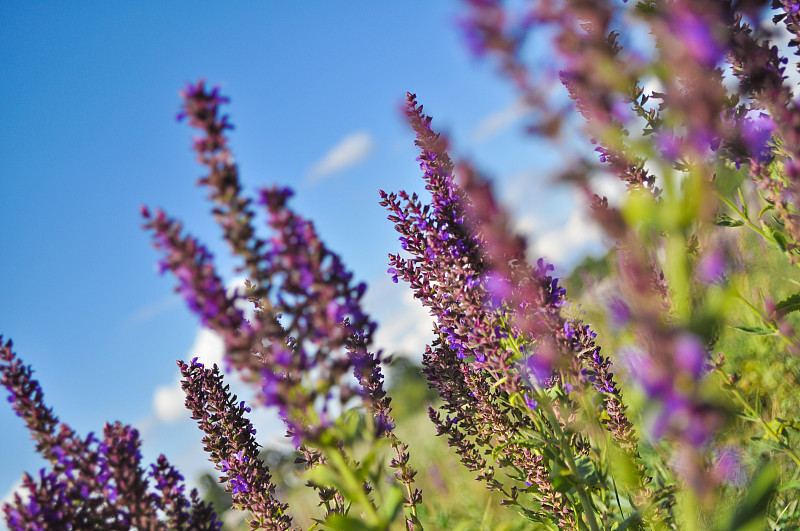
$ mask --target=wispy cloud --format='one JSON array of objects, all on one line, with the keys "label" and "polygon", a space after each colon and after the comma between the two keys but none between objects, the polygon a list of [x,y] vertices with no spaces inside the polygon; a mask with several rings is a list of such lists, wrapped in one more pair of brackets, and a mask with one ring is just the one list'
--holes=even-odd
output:
[{"label": "wispy cloud", "polygon": [[382,349],[386,352],[408,355],[416,359],[420,358],[425,349],[425,345],[431,342],[433,338],[432,325],[433,319],[418,299],[414,299],[413,292],[406,284],[394,285],[388,275],[377,281],[371,283],[365,298],[365,308],[379,320],[379,326],[376,333],[375,342],[376,349]]},{"label": "wispy cloud", "polygon": [[[2,499],[0,499],[0,506],[11,503],[14,499],[14,494],[23,486],[22,477],[21,477],[15,481],[15,482],[8,491],[4,494]],[[0,527],[2,524],[0,521]]]},{"label": "wispy cloud", "polygon": [[374,146],[374,141],[371,135],[365,130],[347,135],[334,146],[317,162],[309,170],[307,178],[309,183],[315,183],[330,175],[363,162],[372,153]]},{"label": "wispy cloud", "polygon": [[121,324],[122,329],[126,329],[134,327],[150,320],[162,313],[180,304],[181,299],[178,295],[173,293],[157,300],[136,310],[124,319]]},{"label": "wispy cloud", "polygon": [[575,261],[588,252],[596,252],[602,249],[602,234],[596,223],[590,219],[585,211],[579,208],[574,208],[566,223],[556,229],[541,233],[534,243],[533,250],[535,255],[545,257],[550,261],[563,268],[569,268]]},{"label": "wispy cloud", "polygon": [[524,116],[531,111],[531,107],[521,99],[517,99],[509,105],[485,116],[472,132],[472,141],[477,144],[483,143],[494,137],[513,124],[520,118]]},{"label": "wispy cloud", "polygon": [[[187,413],[184,405],[185,395],[180,385],[180,379],[178,378],[170,384],[158,386],[153,393],[152,402],[153,411],[157,419],[162,422],[169,423],[178,421],[186,417]],[[185,359],[189,360],[196,357],[205,365],[221,364],[224,354],[224,343],[221,337],[210,329],[200,328],[197,333],[194,344]]]},{"label": "wispy cloud", "polygon": [[[158,421],[166,423],[171,423],[179,421],[187,416],[184,404],[185,396],[180,385],[180,377],[177,377],[174,381],[167,385],[158,386],[153,393],[152,402],[153,413]],[[188,361],[195,357],[206,366],[217,364],[221,366],[225,352],[224,341],[217,333],[209,329],[200,327],[197,331],[193,345],[184,359]],[[235,278],[227,287],[227,292],[231,294],[244,288],[244,278]]]}]

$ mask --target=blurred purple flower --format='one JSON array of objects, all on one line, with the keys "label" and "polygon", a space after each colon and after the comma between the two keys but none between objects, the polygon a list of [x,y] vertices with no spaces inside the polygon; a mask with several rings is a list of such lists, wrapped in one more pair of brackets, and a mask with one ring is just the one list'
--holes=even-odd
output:
[{"label": "blurred purple flower", "polygon": [[676,366],[697,379],[702,375],[704,366],[706,359],[706,349],[696,336],[688,333],[680,336],[676,339],[674,349],[674,358]]},{"label": "blurred purple flower", "polygon": [[714,451],[713,466],[714,471],[721,481],[735,488],[740,488],[744,486],[747,480],[747,470],[743,462],[743,457],[742,452],[739,448],[732,446],[725,446]]},{"label": "blurred purple flower", "polygon": [[608,308],[612,322],[616,327],[623,327],[631,320],[631,312],[629,307],[625,301],[618,297],[615,296],[611,298],[608,304]]},{"label": "blurred purple flower", "polygon": [[704,283],[711,284],[717,282],[723,279],[727,266],[724,253],[721,249],[714,249],[703,255],[699,261],[697,267],[699,277]]},{"label": "blurred purple flower", "polygon": [[767,114],[763,112],[758,112],[755,117],[745,117],[740,124],[740,130],[742,138],[752,157],[759,162],[763,162],[768,156],[768,144],[776,127],[774,120]]},{"label": "blurred purple flower", "polygon": [[670,23],[671,30],[679,42],[683,44],[687,53],[701,66],[707,68],[713,68],[722,58],[725,52],[725,48],[712,32],[713,26],[706,20],[684,5],[676,5],[674,9]]},{"label": "blurred purple flower", "polygon": [[681,156],[682,139],[670,132],[661,132],[656,139],[656,144],[660,152],[664,158],[670,161],[675,161]]}]

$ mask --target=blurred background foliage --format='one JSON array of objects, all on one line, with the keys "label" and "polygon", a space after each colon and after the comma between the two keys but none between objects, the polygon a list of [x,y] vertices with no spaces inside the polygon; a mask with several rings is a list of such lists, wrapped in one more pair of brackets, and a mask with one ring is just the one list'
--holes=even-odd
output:
[{"label": "blurred background foliage", "polygon": [[[717,448],[735,447],[744,465],[738,476],[725,483],[718,493],[716,519],[707,525],[724,528],[723,519],[729,519],[760,471],[772,463],[776,465],[778,490],[773,499],[773,507],[785,507],[787,516],[798,511],[795,492],[800,486],[800,480],[786,453],[765,432],[765,427],[753,418],[758,416],[790,446],[795,446],[800,416],[800,363],[793,343],[768,330],[767,323],[788,322],[796,331],[800,325],[799,312],[776,310],[776,304],[798,291],[797,267],[778,246],[772,245],[745,225],[720,227],[727,266],[726,277],[715,290],[703,292],[710,300],[693,301],[697,307],[721,304],[729,326],[716,330],[715,352],[725,356],[719,371],[709,366],[704,387],[711,401],[726,408],[734,419],[717,437]],[[437,439],[426,409],[437,406],[437,397],[428,388],[420,367],[411,360],[410,353],[396,354],[386,375],[399,437],[411,448],[411,463],[418,472],[416,480],[425,498],[419,519],[427,529],[458,530],[530,530],[533,523],[500,505],[500,497],[484,488],[460,462],[456,453],[441,439]],[[597,333],[598,344],[613,361],[631,417],[641,438],[641,453],[654,479],[668,481],[672,474],[664,465],[675,466],[669,441],[649,438],[655,415],[644,393],[627,372],[623,353],[631,341],[630,332],[614,320],[612,305],[620,287],[616,283],[617,252],[614,248],[602,257],[587,257],[562,279],[572,303],[565,312],[588,322]],[[302,465],[295,464],[295,452],[268,447],[260,455],[272,471],[278,498],[291,504],[298,525],[307,530],[323,515],[313,490],[306,488]],[[716,192],[735,204],[743,199],[752,213],[768,206],[742,172],[729,167],[729,174],[715,181]],[[248,529],[244,514],[230,509],[231,499],[210,473],[201,479],[205,497],[221,512],[228,530]],[[698,238],[689,237],[685,251],[690,260],[698,259]],[[736,391],[752,410],[731,398],[731,377]],[[796,524],[772,526],[776,529],[799,529]],[[761,218],[768,225],[774,222],[766,210]]]}]

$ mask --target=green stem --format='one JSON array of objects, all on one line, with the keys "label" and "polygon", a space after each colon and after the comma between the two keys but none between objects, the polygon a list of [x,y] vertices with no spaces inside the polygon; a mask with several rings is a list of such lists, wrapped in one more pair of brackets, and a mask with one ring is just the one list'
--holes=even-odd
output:
[{"label": "green stem", "polygon": [[327,452],[329,461],[339,473],[348,490],[363,508],[367,519],[373,526],[377,527],[381,520],[375,508],[364,490],[363,486],[355,476],[353,472],[347,464],[344,458],[338,449],[334,447],[329,447]]},{"label": "green stem", "polygon": [[737,207],[735,205],[716,190],[714,190],[717,197],[737,214],[744,221],[746,225],[767,240],[775,244],[774,239],[769,236],[762,228],[756,225]]},{"label": "green stem", "polygon": [[[800,458],[793,449],[784,443],[784,442],[772,428],[750,405],[737,389],[731,386],[729,388],[732,393],[742,405],[745,409],[762,427],[767,434],[776,442],[780,445],[785,452],[789,455],[796,465],[800,466]],[[727,375],[720,369],[716,369],[716,373],[720,374],[724,381],[727,381]]]},{"label": "green stem", "polygon": [[[414,498],[410,483],[403,482],[406,488],[410,505],[410,509],[413,516],[414,520],[418,521],[418,517],[416,507],[416,503],[413,502]],[[391,445],[396,455],[399,463],[401,459],[402,453],[399,446],[399,440],[393,434],[392,438]],[[406,529],[409,531],[412,529],[412,525],[406,518]]]},{"label": "green stem", "polygon": [[554,431],[560,443],[567,466],[570,471],[577,480],[575,483],[577,494],[582,504],[584,510],[583,512],[592,531],[599,531],[600,529],[595,516],[592,503],[585,491],[579,471],[572,454],[572,449],[568,442],[564,433],[553,411],[551,402],[544,392],[538,392],[542,408],[546,413]]},{"label": "green stem", "polygon": [[[746,214],[737,207],[730,201],[723,196],[716,190],[714,191],[717,197],[737,214],[744,221],[747,226],[758,234],[767,241],[773,244],[778,245],[774,238],[766,233],[762,228],[752,222]],[[800,267],[800,261],[796,261],[796,255],[788,250],[781,251],[788,257],[789,257],[792,263]]]},{"label": "green stem", "polygon": [[746,307],[774,332],[773,335],[778,337],[788,346],[794,346],[794,341],[780,331],[779,327],[764,316],[755,306],[737,292],[736,291],[736,296]]},{"label": "green stem", "polygon": [[[538,394],[537,399],[546,413],[554,431],[558,439],[568,468],[575,478],[579,478],[576,482],[576,488],[579,499],[580,499],[591,531],[600,531],[593,509],[593,506],[581,483],[581,478],[576,464],[572,455],[572,450],[568,442],[552,409],[552,405],[546,394],[534,386],[534,390]],[[511,334],[507,339],[507,343],[517,355],[521,355],[521,350],[515,338]],[[581,523],[581,520],[576,513],[576,521]]]}]

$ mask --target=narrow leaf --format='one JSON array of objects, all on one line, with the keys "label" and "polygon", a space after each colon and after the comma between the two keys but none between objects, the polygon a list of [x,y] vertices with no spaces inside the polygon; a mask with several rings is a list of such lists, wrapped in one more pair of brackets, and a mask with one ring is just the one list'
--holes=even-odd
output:
[{"label": "narrow leaf", "polygon": [[737,220],[732,218],[728,215],[723,213],[718,216],[715,222],[716,226],[732,227],[736,227],[744,225],[746,223],[742,220]]},{"label": "narrow leaf", "polygon": [[741,204],[743,212],[745,215],[745,217],[749,219],[749,212],[747,204],[744,198],[740,187],[737,190],[739,199],[740,199]]},{"label": "narrow leaf", "polygon": [[761,327],[739,326],[733,326],[733,328],[743,331],[750,334],[757,335],[770,335],[774,334],[774,330],[770,328]]},{"label": "narrow leaf", "polygon": [[776,309],[781,312],[790,313],[795,311],[800,310],[800,292],[791,295],[776,304]]}]

